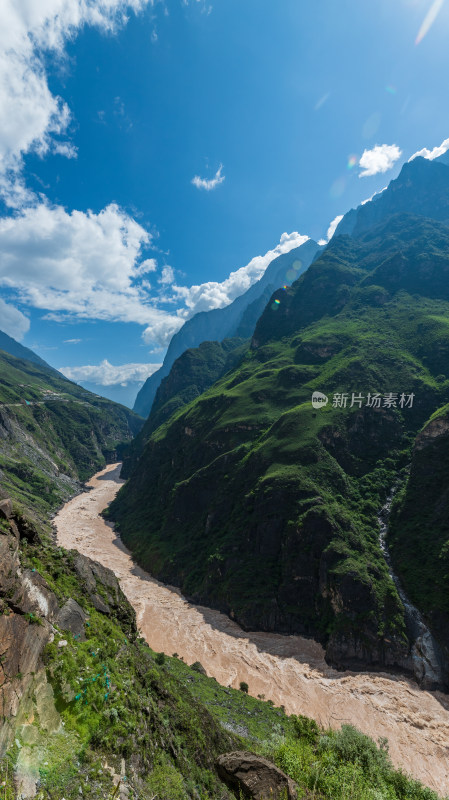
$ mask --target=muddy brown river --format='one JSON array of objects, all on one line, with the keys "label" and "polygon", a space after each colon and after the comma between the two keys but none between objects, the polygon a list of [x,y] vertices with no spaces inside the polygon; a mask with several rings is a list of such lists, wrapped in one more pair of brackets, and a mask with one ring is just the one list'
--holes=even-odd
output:
[{"label": "muddy brown river", "polygon": [[277,705],[284,705],[287,713],[301,713],[314,718],[322,725],[337,728],[343,723],[351,723],[374,738],[387,737],[393,762],[443,795],[449,795],[449,696],[436,692],[421,691],[415,683],[400,676],[383,673],[336,672],[325,663],[322,646],[303,637],[256,632],[244,632],[237,624],[219,612],[190,604],[177,589],[161,584],[136,565],[111,526],[99,514],[114,498],[122,482],[119,477],[121,464],[114,464],[95,475],[88,484],[90,491],[77,496],[67,503],[55,518],[58,543],[68,549],[75,549],[114,571],[126,596],[136,611],[139,629],[152,649],[171,655],[176,652],[188,663],[200,661],[208,673],[224,685],[238,687],[240,681],[247,681],[251,695],[263,694]]}]

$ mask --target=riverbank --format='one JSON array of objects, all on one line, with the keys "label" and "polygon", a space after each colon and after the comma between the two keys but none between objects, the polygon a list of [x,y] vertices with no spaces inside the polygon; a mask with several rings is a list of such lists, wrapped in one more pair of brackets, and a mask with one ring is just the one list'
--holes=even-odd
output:
[{"label": "riverbank", "polygon": [[449,794],[449,697],[439,692],[422,691],[412,682],[402,677],[380,673],[337,672],[326,664],[321,645],[298,636],[246,632],[220,612],[189,604],[177,589],[160,584],[136,565],[110,524],[99,515],[120,489],[120,464],[108,466],[88,482],[89,492],[81,494],[69,501],[54,518],[58,545],[73,548],[112,569],[120,581],[123,591],[136,611],[138,624],[142,634],[153,649],[171,655],[175,652],[187,662],[201,661],[208,674],[223,684],[238,687],[240,681],[248,682],[250,694],[262,694],[277,705],[284,705],[287,713],[301,713],[314,718],[322,725],[336,728],[345,722],[353,724],[373,738],[388,737],[393,763],[442,794]]}]

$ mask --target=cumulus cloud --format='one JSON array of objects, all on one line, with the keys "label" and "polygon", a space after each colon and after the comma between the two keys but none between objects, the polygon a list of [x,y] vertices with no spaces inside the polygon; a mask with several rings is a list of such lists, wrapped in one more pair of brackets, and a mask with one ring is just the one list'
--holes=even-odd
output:
[{"label": "cumulus cloud", "polygon": [[373,176],[380,173],[384,173],[391,169],[403,153],[397,145],[377,145],[370,150],[365,150],[360,159],[359,165],[362,169],[359,175],[359,178]]},{"label": "cumulus cloud", "polygon": [[156,269],[156,263],[152,258],[139,263],[143,249],[151,243],[151,236],[145,229],[116,205],[112,204],[98,213],[74,211],[70,213],[61,207],[42,204],[26,208],[13,216],[0,219],[0,286],[13,290],[23,303],[48,312],[55,319],[75,317],[116,321],[136,322],[145,325],[152,324],[161,334],[163,343],[167,340],[164,331],[172,331],[179,323],[178,318],[155,306],[144,287],[136,283],[136,277]]},{"label": "cumulus cloud", "polygon": [[201,177],[197,175],[191,181],[193,185],[197,188],[201,190],[209,191],[213,190],[223,183],[226,177],[222,174],[223,166],[221,164],[215,175],[213,179],[206,179]]},{"label": "cumulus cloud", "polygon": [[104,386],[119,385],[126,386],[130,383],[137,382],[143,382],[151,375],[159,369],[161,364],[132,363],[114,366],[106,359],[97,365],[90,365],[74,367],[62,367],[58,370],[70,380],[77,382],[90,382]]},{"label": "cumulus cloud", "polygon": [[431,150],[424,148],[417,152],[412,155],[409,161],[411,161],[418,157],[423,157],[429,160],[433,160],[441,156],[449,150],[449,138],[447,138],[440,145],[435,147]]},{"label": "cumulus cloud", "polygon": [[62,57],[66,41],[71,38],[85,25],[94,26],[104,31],[113,31],[126,22],[128,11],[138,12],[153,0],[45,0],[21,2],[14,0],[3,0],[0,4],[0,117],[2,121],[0,132],[0,189],[6,202],[16,206],[30,199],[20,174],[23,154],[35,152],[42,156],[51,151],[71,158],[76,156],[76,149],[66,136],[71,117],[67,104],[59,97],[53,95],[49,87],[44,62],[44,55],[47,51]]},{"label": "cumulus cloud", "polygon": [[173,285],[172,289],[175,295],[184,302],[189,316],[198,312],[226,306],[245,291],[254,283],[260,279],[268,266],[274,258],[295,248],[307,241],[309,237],[295,232],[289,234],[283,233],[278,245],[264,255],[255,257],[245,266],[233,272],[223,282],[210,281],[202,284],[189,287]]},{"label": "cumulus cloud", "polygon": [[327,233],[327,241],[331,241],[330,240],[333,236],[339,224],[343,218],[344,215],[338,215],[330,224]]},{"label": "cumulus cloud", "polygon": [[167,316],[165,318],[159,319],[156,318],[152,320],[150,325],[143,331],[142,338],[145,343],[152,346],[155,344],[162,349],[168,346],[173,335],[178,332],[185,322],[185,317],[181,316]]},{"label": "cumulus cloud", "polygon": [[0,298],[0,330],[17,340],[21,341],[29,329],[30,325],[30,321],[20,310],[9,304]]}]

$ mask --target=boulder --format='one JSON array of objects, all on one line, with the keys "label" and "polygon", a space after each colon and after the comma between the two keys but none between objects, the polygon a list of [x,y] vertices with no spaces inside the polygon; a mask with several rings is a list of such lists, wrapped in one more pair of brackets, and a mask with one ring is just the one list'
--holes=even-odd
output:
[{"label": "boulder", "polygon": [[224,783],[238,795],[242,794],[254,800],[298,800],[294,782],[284,773],[273,764],[266,759],[247,752],[237,751],[221,755],[216,762],[218,775]]},{"label": "boulder", "polygon": [[85,636],[84,625],[87,619],[87,615],[76,601],[70,598],[60,610],[56,618],[56,623],[62,630],[69,631],[80,640],[84,641],[86,637]]},{"label": "boulder", "polygon": [[0,518],[10,520],[13,515],[13,510],[12,501],[9,499],[0,500]]}]

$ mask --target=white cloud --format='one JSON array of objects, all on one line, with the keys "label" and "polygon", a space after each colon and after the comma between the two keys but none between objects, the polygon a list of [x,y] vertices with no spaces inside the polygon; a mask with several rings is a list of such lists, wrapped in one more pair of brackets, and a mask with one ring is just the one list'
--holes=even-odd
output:
[{"label": "white cloud", "polygon": [[74,367],[62,367],[58,370],[70,380],[77,382],[90,382],[104,386],[119,385],[126,386],[131,382],[143,382],[151,375],[159,369],[162,364],[151,364],[133,363],[115,366],[105,359],[98,365],[90,365]]},{"label": "white cloud", "polygon": [[103,31],[113,31],[126,22],[126,13],[131,10],[137,13],[154,0],[21,0],[3,0],[0,4],[0,116],[2,123],[0,130],[0,189],[6,201],[14,206],[30,199],[20,176],[23,155],[32,151],[42,155],[52,151],[70,157],[76,156],[76,150],[71,142],[65,138],[71,117],[68,106],[60,97],[54,96],[49,88],[44,63],[44,52],[51,52],[62,58],[66,41],[71,38],[85,25],[95,26]]},{"label": "white cloud", "polygon": [[435,147],[431,150],[424,148],[417,152],[412,155],[409,161],[411,161],[418,157],[423,157],[429,160],[433,160],[441,156],[449,150],[449,138],[447,138],[440,145]]},{"label": "white cloud", "polygon": [[158,282],[163,285],[171,285],[174,281],[174,269],[170,266],[167,265],[163,267],[161,275]]},{"label": "white cloud", "polygon": [[359,175],[359,178],[373,176],[380,173],[384,173],[391,169],[403,153],[397,145],[384,145],[377,145],[370,150],[365,150],[359,161],[359,165],[362,169]]},{"label": "white cloud", "polygon": [[330,240],[333,236],[339,224],[343,218],[344,215],[338,215],[330,224],[327,233],[327,241],[331,241]]},{"label": "white cloud", "polygon": [[23,303],[50,312],[49,318],[58,319],[70,317],[132,322],[152,326],[161,333],[161,344],[167,340],[164,331],[172,331],[179,323],[178,318],[157,307],[144,288],[136,283],[136,277],[154,270],[156,265],[154,259],[146,259],[139,265],[142,249],[151,243],[151,235],[116,205],[111,204],[99,213],[74,211],[70,213],[60,206],[40,205],[27,208],[13,216],[0,219],[0,286],[13,290]]},{"label": "white cloud", "polygon": [[153,259],[147,259],[133,269],[133,276],[136,278],[141,277],[151,272],[156,271],[157,267],[157,263],[156,259],[152,258]]},{"label": "white cloud", "polygon": [[164,348],[168,346],[172,337],[181,328],[186,319],[181,316],[176,317],[167,315],[164,319],[153,319],[150,325],[143,331],[142,336],[144,342],[149,345],[154,345],[154,342],[162,348]]},{"label": "white cloud", "polygon": [[222,174],[223,166],[221,164],[213,179],[204,179],[197,175],[191,181],[193,185],[197,188],[201,190],[209,191],[213,190],[223,183],[226,177]]},{"label": "white cloud", "polygon": [[77,344],[82,342],[82,339],[78,338],[73,338],[71,339],[63,340],[63,343],[72,344]]},{"label": "white cloud", "polygon": [[70,142],[53,142],[53,151],[54,153],[65,157],[71,159],[77,158],[78,154],[78,149]]},{"label": "white cloud", "polygon": [[244,292],[262,276],[271,261],[278,256],[295,248],[307,241],[309,237],[294,232],[289,234],[283,232],[279,244],[263,256],[258,256],[254,258],[245,266],[233,272],[223,282],[210,281],[202,284],[189,287],[173,285],[172,289],[176,296],[184,302],[190,316],[198,312],[226,306]]},{"label": "white cloud", "polygon": [[6,302],[0,298],[0,330],[17,340],[21,341],[29,329],[30,325],[29,319],[19,310]]}]

